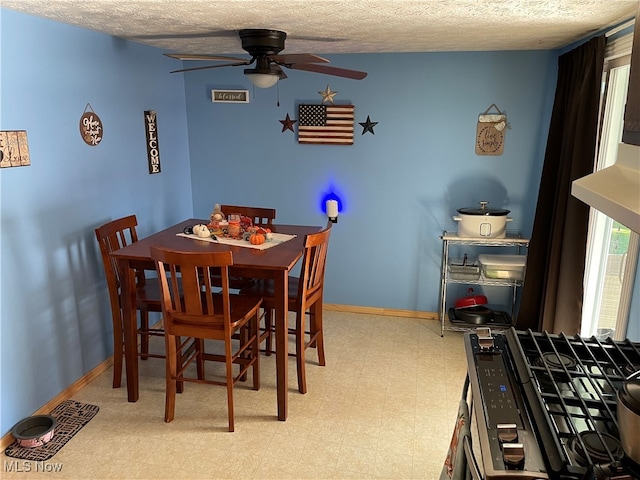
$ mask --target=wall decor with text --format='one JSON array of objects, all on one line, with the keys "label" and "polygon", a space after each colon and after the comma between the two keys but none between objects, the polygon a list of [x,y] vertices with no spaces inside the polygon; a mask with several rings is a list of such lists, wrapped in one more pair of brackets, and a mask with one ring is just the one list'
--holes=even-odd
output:
[{"label": "wall decor with text", "polygon": [[[492,104],[487,110],[479,115],[477,124],[475,152],[477,155],[492,156],[498,156],[503,154],[504,148],[505,133],[508,126],[506,112],[500,111],[496,105]],[[490,113],[493,107],[496,113]]]},{"label": "wall decor with text", "polygon": [[0,167],[5,167],[30,166],[30,158],[27,139],[27,132],[24,130],[12,130],[8,131],[0,131]]},{"label": "wall decor with text", "polygon": [[146,141],[148,160],[149,174],[161,173],[159,151],[157,123],[157,115],[155,111],[149,110],[144,112]]},{"label": "wall decor with text", "polygon": [[249,90],[212,90],[212,102],[217,103],[249,103]]},{"label": "wall decor with text", "polygon": [[83,140],[88,146],[95,146],[99,144],[103,137],[103,125],[101,120],[97,114],[93,110],[90,104],[88,102],[79,123],[80,133]]}]

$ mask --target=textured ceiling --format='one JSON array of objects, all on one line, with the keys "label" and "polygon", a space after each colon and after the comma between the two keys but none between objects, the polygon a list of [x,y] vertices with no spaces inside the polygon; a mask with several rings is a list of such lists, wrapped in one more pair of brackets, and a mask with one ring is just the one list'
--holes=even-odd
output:
[{"label": "textured ceiling", "polygon": [[2,7],[130,39],[137,42],[180,53],[221,54],[243,54],[236,31],[243,28],[266,28],[286,31],[288,35],[284,53],[358,53],[552,49],[566,46],[600,30],[617,24],[634,16],[638,7],[638,0],[377,0],[225,0],[219,1],[179,0],[0,0]]}]

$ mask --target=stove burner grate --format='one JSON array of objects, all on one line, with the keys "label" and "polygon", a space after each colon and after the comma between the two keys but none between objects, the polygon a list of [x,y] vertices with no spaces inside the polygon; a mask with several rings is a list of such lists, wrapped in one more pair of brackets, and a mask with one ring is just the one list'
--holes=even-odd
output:
[{"label": "stove burner grate", "polygon": [[613,461],[615,462],[619,461],[623,458],[624,454],[620,441],[615,437],[607,433],[599,433],[592,430],[588,430],[579,433],[578,435],[571,438],[568,443],[568,448],[578,464],[584,466],[608,464]]},{"label": "stove burner grate", "polygon": [[620,443],[616,417],[617,394],[625,378],[640,369],[640,342],[620,341],[594,342],[576,335],[550,334],[546,332],[518,331],[514,329],[506,333],[515,346],[508,349],[515,358],[516,369],[521,358],[526,367],[518,370],[522,379],[530,378],[532,389],[525,383],[525,401],[534,418],[546,418],[537,424],[542,450],[549,452],[549,471],[559,475],[548,478],[640,480],[640,466],[630,461],[624,452]]},{"label": "stove burner grate", "polygon": [[536,359],[536,365],[543,367],[547,364],[550,368],[563,370],[563,367],[568,370],[572,370],[576,367],[577,363],[575,359],[563,353],[546,352]]},{"label": "stove burner grate", "polygon": [[552,384],[557,382],[564,383],[568,382],[576,368],[578,364],[574,358],[566,354],[559,352],[545,352],[533,360],[533,366],[538,367],[539,380],[543,382],[550,381]]}]

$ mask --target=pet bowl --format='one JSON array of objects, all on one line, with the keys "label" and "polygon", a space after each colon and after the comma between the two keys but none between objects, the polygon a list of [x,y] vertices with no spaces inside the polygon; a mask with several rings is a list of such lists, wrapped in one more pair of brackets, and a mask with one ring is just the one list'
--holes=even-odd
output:
[{"label": "pet bowl", "polygon": [[53,438],[54,432],[57,422],[54,417],[47,415],[36,415],[24,419],[18,422],[11,430],[12,435],[20,446],[29,448],[42,446]]}]

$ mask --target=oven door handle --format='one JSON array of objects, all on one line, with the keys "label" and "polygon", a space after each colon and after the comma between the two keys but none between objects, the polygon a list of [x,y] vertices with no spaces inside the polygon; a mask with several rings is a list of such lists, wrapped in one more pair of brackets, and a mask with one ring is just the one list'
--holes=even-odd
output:
[{"label": "oven door handle", "polygon": [[463,439],[463,446],[467,464],[467,468],[471,475],[472,480],[483,480],[477,463],[475,457],[474,453],[472,449],[470,437],[466,436]]}]

